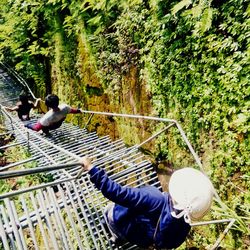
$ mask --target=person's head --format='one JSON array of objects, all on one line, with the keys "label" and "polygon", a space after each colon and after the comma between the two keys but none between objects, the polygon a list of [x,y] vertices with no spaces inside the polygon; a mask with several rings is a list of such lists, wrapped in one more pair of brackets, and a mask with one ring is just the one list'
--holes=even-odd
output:
[{"label": "person's head", "polygon": [[25,94],[20,94],[19,98],[20,102],[24,104],[24,103],[28,103],[28,96]]},{"label": "person's head", "polygon": [[46,106],[53,109],[53,108],[57,108],[59,104],[59,100],[58,96],[53,94],[50,94],[46,96],[45,101]]},{"label": "person's head", "polygon": [[173,201],[173,205],[175,209],[180,210],[179,217],[177,213],[172,214],[174,217],[179,218],[183,215],[186,222],[189,223],[193,220],[198,220],[205,216],[206,213],[210,210],[213,196],[214,194],[214,189],[212,184],[210,180],[200,171],[193,168],[184,168],[174,172],[170,179],[169,184],[169,193]]}]

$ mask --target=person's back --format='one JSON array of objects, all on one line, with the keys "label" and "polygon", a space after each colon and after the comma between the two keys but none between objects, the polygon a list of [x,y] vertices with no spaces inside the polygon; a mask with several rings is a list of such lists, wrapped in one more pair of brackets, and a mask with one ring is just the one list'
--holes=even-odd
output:
[{"label": "person's back", "polygon": [[30,101],[26,100],[28,101],[19,101],[21,102],[17,103],[18,109],[17,108],[18,117],[22,120],[30,120],[30,112],[33,107],[34,109],[34,103]]},{"label": "person's back", "polygon": [[69,105],[63,104],[59,105],[59,100],[58,96],[53,94],[50,94],[46,96],[45,101],[46,106],[50,109],[37,123],[33,125],[31,124],[27,124],[26,127],[36,131],[42,130],[45,134],[49,135],[49,131],[52,130],[59,128],[62,124],[66,117],[68,113],[81,113],[81,110],[73,108],[72,109]]},{"label": "person's back", "polygon": [[32,108],[36,108],[39,100],[41,99],[37,99],[35,105],[33,102],[29,101],[28,96],[25,94],[21,94],[19,97],[19,101],[16,105],[16,106],[11,108],[9,107],[5,107],[7,111],[14,112],[12,111],[16,111],[19,118],[19,119],[23,121],[30,120],[30,112]]},{"label": "person's back", "polygon": [[[112,218],[115,225],[113,229],[118,237],[120,239],[125,237],[128,241],[141,247],[155,246],[157,248],[175,248],[182,244],[190,230],[190,226],[183,218],[177,219],[170,214],[174,211],[171,198],[168,193],[161,193],[157,188],[149,186],[138,189],[140,193],[140,199],[136,194],[133,199],[137,199],[138,203],[136,207],[134,206],[131,207],[131,203],[125,204],[122,206],[116,203],[113,209]],[[143,206],[139,206],[140,200],[144,202]]]},{"label": "person's back", "polygon": [[59,128],[62,124],[66,117],[71,111],[71,107],[70,106],[65,104],[62,104],[58,106],[56,110],[54,109],[49,110],[40,120],[41,125],[45,128],[43,130],[51,130]]},{"label": "person's back", "polygon": [[104,215],[105,221],[114,239],[122,240],[124,239],[143,248],[152,247],[157,249],[166,248],[176,248],[182,244],[189,233],[191,220],[199,220],[208,212],[211,206],[212,199],[214,192],[212,184],[206,176],[198,170],[190,168],[185,168],[178,170],[171,176],[169,184],[169,193],[162,193],[155,187],[149,186],[137,188],[122,186],[108,177],[104,170],[92,165],[89,157],[84,157],[81,162],[84,169],[88,171],[91,182],[95,184],[95,187],[101,191],[104,196],[114,202],[105,208]]}]

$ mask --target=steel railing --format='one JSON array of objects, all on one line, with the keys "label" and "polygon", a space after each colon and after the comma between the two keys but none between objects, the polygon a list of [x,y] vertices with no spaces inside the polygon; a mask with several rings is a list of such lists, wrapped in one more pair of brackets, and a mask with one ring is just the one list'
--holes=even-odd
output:
[{"label": "steel railing", "polygon": [[[4,201],[4,205],[0,205],[0,229],[2,244],[5,249],[15,248],[20,249],[27,249],[25,236],[31,241],[35,249],[40,249],[36,233],[38,227],[44,239],[43,243],[46,249],[74,249],[74,242],[77,242],[79,249],[112,249],[117,248],[109,240],[109,233],[103,227],[101,220],[103,209],[107,202],[94,187],[85,173],[81,171],[79,164],[81,157],[87,155],[92,159],[94,164],[106,169],[109,176],[123,185],[140,186],[150,184],[162,189],[160,183],[151,163],[138,149],[172,127],[177,128],[199,168],[204,172],[202,164],[200,160],[179,123],[175,120],[156,117],[81,110],[83,114],[90,114],[84,130],[65,123],[60,129],[53,131],[51,138],[45,138],[40,134],[24,128],[22,123],[14,116],[10,114],[0,104],[0,110],[5,121],[7,132],[15,135],[17,141],[11,146],[26,145],[32,157],[5,166],[0,173],[0,179],[3,179],[44,172],[49,172],[55,179],[51,182],[25,188],[0,195],[0,200]],[[166,123],[165,127],[139,144],[127,148],[121,140],[113,141],[107,136],[100,138],[95,132],[89,133],[86,129],[94,115],[103,115],[107,116],[149,120],[162,123]],[[212,249],[216,249],[227,232],[236,221],[232,219],[195,223],[191,226],[197,226],[215,223],[229,223],[223,233],[214,244]],[[29,162],[37,162],[38,167],[30,169],[9,171],[5,170],[28,163]],[[36,98],[26,83],[15,72],[8,69],[22,85],[28,88],[34,99]],[[4,103],[10,103],[16,99],[8,94],[8,99],[4,99]],[[122,249],[134,249],[137,247],[125,243]],[[18,214],[18,207],[22,205],[22,215]],[[216,201],[221,201],[215,190]],[[30,233],[26,235],[27,229]],[[7,90],[10,87],[6,85]]]}]

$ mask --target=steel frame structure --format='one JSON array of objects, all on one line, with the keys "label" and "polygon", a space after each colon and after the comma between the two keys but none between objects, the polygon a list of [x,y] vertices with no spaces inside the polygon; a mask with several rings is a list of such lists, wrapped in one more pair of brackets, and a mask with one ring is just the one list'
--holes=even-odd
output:
[{"label": "steel frame structure", "polygon": [[[161,190],[161,185],[151,162],[139,151],[140,147],[152,140],[172,127],[176,127],[192,155],[197,166],[204,172],[201,161],[193,148],[179,123],[175,120],[148,116],[122,114],[82,110],[82,113],[89,114],[89,118],[84,129],[64,123],[62,127],[52,133],[52,137],[48,138],[27,129],[23,125],[16,117],[6,111],[0,103],[1,113],[7,130],[6,134],[13,133],[17,141],[9,146],[25,145],[31,156],[30,158],[6,166],[0,170],[0,179],[46,172],[53,176],[53,181],[0,195],[1,202],[0,207],[0,227],[1,243],[4,249],[29,249],[31,244],[33,249],[40,249],[41,245],[45,249],[138,249],[137,247],[128,243],[121,246],[117,246],[110,242],[110,235],[101,222],[103,209],[109,202],[94,187],[86,173],[82,172],[78,162],[80,158],[87,155],[92,158],[93,163],[106,170],[110,177],[123,185],[131,185],[137,187],[150,184]],[[122,140],[112,141],[108,136],[100,137],[94,132],[88,132],[87,127],[94,115],[101,115],[134,119],[141,119],[159,122],[166,125],[158,132],[139,144],[131,147],[126,147]],[[7,73],[0,70],[0,88],[2,80],[2,91],[3,99],[1,103],[12,105],[20,88]],[[214,223],[229,223],[224,232],[213,245],[212,249],[216,249],[227,232],[236,221],[233,219],[193,223],[192,227]],[[24,170],[8,170],[18,166],[22,166],[29,162],[36,162],[38,167]],[[10,73],[24,86],[28,86],[14,71],[9,69]],[[216,191],[215,198],[218,202],[222,203]],[[28,89],[34,98],[34,94]],[[37,118],[30,121],[35,122]]]}]

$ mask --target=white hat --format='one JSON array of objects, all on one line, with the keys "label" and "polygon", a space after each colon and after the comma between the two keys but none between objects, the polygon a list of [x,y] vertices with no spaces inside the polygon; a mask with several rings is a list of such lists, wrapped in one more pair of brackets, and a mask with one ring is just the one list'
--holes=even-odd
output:
[{"label": "white hat", "polygon": [[174,204],[173,203],[175,209],[182,210],[178,215],[174,212],[171,213],[173,217],[179,218],[183,216],[187,223],[191,223],[191,220],[198,220],[202,218],[210,209],[214,192],[213,186],[210,180],[202,172],[197,170],[193,168],[184,168],[174,172],[170,179],[169,184],[169,192]]}]

